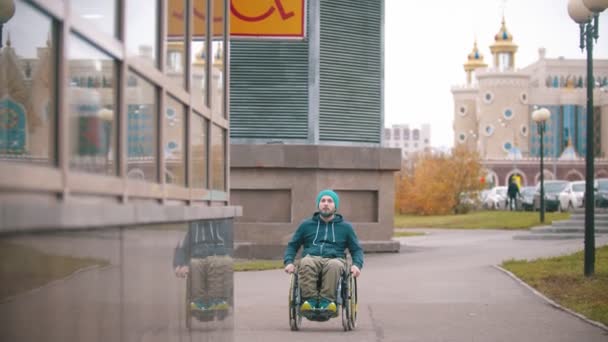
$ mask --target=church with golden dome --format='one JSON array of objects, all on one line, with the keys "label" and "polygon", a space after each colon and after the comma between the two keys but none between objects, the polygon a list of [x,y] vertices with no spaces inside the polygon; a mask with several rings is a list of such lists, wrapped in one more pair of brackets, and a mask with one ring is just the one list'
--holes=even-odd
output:
[{"label": "church with golden dome", "polygon": [[[464,65],[466,84],[451,87],[454,103],[454,146],[463,145],[478,152],[487,171],[488,186],[506,185],[510,176],[518,176],[523,186],[534,186],[540,177],[539,163],[540,151],[540,140],[536,124],[532,119],[532,111],[543,106],[551,112],[543,139],[545,163],[545,179],[583,180],[585,176],[586,133],[586,59],[548,58],[544,48],[539,48],[538,59],[530,65],[520,68],[516,65],[517,46],[504,18],[490,48],[491,61],[486,62],[476,39]],[[608,60],[595,59],[594,64],[594,73],[596,84],[594,92],[595,177],[608,177]]]}]

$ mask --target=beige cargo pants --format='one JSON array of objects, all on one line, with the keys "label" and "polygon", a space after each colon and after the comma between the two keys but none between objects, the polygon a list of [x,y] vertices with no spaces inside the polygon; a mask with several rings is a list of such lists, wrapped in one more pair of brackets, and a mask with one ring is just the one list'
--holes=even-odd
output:
[{"label": "beige cargo pants", "polygon": [[[302,299],[316,298],[319,296],[335,302],[337,285],[341,274],[346,267],[345,260],[341,258],[324,258],[316,256],[306,256],[300,260],[298,272],[301,290]],[[319,289],[318,285],[318,279],[321,278],[321,285]]]},{"label": "beige cargo pants", "polygon": [[193,299],[213,300],[216,299],[228,300],[232,297],[233,287],[233,259],[228,256],[211,256],[203,258],[192,258],[191,261],[191,294]]}]

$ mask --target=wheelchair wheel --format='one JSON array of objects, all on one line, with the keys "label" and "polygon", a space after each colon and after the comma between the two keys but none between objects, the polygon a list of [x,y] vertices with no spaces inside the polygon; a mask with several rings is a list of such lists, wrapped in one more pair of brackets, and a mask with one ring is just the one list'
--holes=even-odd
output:
[{"label": "wheelchair wheel", "polygon": [[350,310],[348,319],[350,328],[351,331],[356,328],[358,306],[357,278],[350,276],[349,286],[350,290],[349,303]]},{"label": "wheelchair wheel", "polygon": [[190,308],[191,298],[191,279],[189,273],[186,278],[186,282],[187,286],[186,290],[186,294],[185,313],[185,324],[187,329],[190,330],[192,325],[192,313]]},{"label": "wheelchair wheel", "polygon": [[345,331],[353,330],[356,326],[357,310],[357,285],[356,278],[349,274],[346,281],[346,286],[343,292],[342,322],[343,327]]},{"label": "wheelchair wheel", "polygon": [[291,276],[289,294],[289,301],[288,305],[289,311],[289,321],[290,327],[292,331],[298,331],[300,328],[302,320],[302,316],[298,313],[300,299],[299,292],[299,288],[298,283],[297,274],[293,273]]}]

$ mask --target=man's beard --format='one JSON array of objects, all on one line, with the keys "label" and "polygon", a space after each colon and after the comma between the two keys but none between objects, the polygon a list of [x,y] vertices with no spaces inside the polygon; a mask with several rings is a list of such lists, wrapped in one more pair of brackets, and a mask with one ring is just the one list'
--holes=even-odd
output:
[{"label": "man's beard", "polygon": [[327,218],[327,217],[331,217],[334,213],[335,212],[331,210],[323,211],[325,210],[321,210],[320,213],[321,216]]}]

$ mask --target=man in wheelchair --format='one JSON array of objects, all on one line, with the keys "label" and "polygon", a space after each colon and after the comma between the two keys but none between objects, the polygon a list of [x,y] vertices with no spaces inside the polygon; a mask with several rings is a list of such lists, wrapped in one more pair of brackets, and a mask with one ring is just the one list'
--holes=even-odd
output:
[{"label": "man in wheelchair", "polygon": [[284,256],[285,273],[292,273],[296,271],[294,260],[298,249],[303,246],[302,257],[297,271],[301,292],[302,302],[300,310],[303,314],[314,312],[320,312],[335,317],[338,313],[336,303],[336,290],[342,273],[346,267],[346,260],[345,249],[349,249],[352,259],[351,273],[355,278],[360,275],[364,260],[364,254],[352,225],[336,212],[339,206],[339,197],[334,191],[327,189],[319,193],[316,200],[317,210],[311,218],[305,220],[301,223],[287,246]]}]

